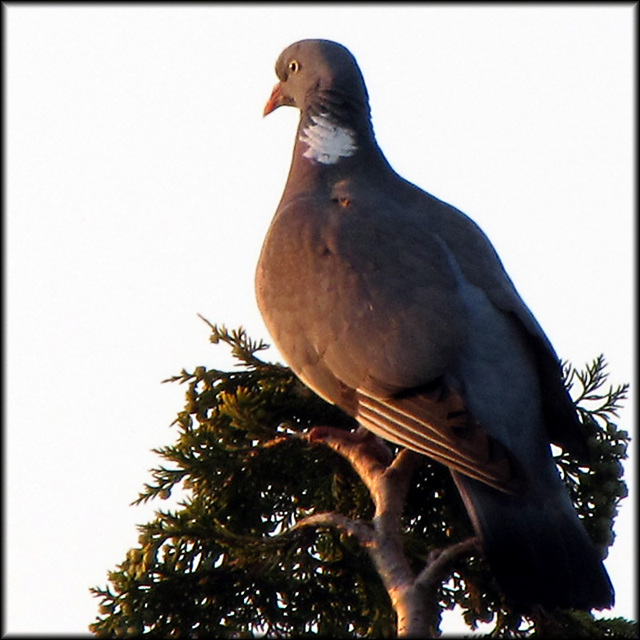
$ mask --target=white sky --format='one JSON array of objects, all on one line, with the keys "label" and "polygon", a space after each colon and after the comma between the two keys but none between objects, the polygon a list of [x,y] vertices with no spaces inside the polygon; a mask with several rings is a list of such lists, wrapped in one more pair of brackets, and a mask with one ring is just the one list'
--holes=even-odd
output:
[{"label": "white sky", "polygon": [[[283,47],[301,38],[322,37],[342,42],[356,55],[368,84],[377,139],[393,166],[404,176],[473,217],[491,238],[518,288],[562,357],[580,366],[603,352],[610,363],[611,382],[633,382],[633,72],[634,8],[629,5],[274,5],[35,5],[4,3],[5,30],[6,188],[6,443],[5,633],[83,633],[96,616],[98,602],[88,594],[138,541],[135,524],[149,521],[156,506],[129,507],[159,459],[150,450],[175,440],[169,425],[183,405],[185,387],[159,384],[162,379],[199,365],[225,367],[229,362],[224,348],[208,344],[208,329],[196,314],[230,327],[245,326],[253,338],[268,338],[253,298],[253,275],[262,240],[279,199],[289,166],[298,112],[281,109],[263,121],[262,109],[276,80],[272,65]],[[606,563],[618,594],[613,615],[634,616],[634,478],[627,464],[631,493],[616,524],[617,540]],[[632,429],[634,388],[620,418],[625,428]]]}]

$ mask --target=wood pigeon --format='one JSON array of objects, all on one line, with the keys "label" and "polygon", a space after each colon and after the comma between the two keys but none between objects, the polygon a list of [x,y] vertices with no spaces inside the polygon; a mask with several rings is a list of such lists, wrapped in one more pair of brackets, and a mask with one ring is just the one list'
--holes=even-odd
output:
[{"label": "wood pigeon", "polygon": [[573,404],[563,384],[561,365],[547,337],[517,292],[489,240],[469,217],[402,178],[390,166],[374,138],[367,90],[356,60],[344,46],[327,40],[301,40],[284,49],[274,68],[279,79],[265,108],[265,116],[284,104],[301,110],[291,166],[283,194],[263,245],[256,276],[257,303],[276,346],[299,378],[322,397],[354,416],[362,426],[383,438],[433,458],[450,469],[493,572],[505,593],[519,607],[609,608],[614,602],[613,588],[596,550],[577,516],[552,460],[550,441],[585,459],[586,445]]}]

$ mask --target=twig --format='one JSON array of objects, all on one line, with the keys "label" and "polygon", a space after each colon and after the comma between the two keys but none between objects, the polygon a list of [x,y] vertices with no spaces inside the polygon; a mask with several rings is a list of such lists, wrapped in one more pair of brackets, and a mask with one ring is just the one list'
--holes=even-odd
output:
[{"label": "twig", "polygon": [[454,560],[463,555],[477,552],[481,549],[479,539],[474,536],[440,550],[431,553],[427,564],[417,577],[415,581],[416,585],[423,590],[430,590],[436,588],[440,583],[450,565]]},{"label": "twig", "polygon": [[367,547],[372,544],[374,537],[374,532],[371,526],[362,521],[353,519],[336,512],[323,512],[308,516],[298,521],[291,529],[291,531],[306,526],[329,526],[343,531],[351,535],[355,536],[363,547]]}]

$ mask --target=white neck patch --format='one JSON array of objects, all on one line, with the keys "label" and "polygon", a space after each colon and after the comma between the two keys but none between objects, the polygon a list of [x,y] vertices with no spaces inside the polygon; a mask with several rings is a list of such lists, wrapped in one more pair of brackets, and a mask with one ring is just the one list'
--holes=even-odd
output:
[{"label": "white neck patch", "polygon": [[304,157],[312,159],[323,164],[335,164],[339,159],[352,156],[357,149],[354,131],[348,128],[339,126],[331,122],[325,114],[310,116],[312,123],[301,132],[299,139],[309,146],[304,153]]}]

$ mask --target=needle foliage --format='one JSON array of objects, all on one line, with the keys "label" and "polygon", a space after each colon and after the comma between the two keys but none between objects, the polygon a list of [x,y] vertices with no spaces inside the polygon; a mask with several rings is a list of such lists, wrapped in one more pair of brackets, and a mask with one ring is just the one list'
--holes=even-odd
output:
[{"label": "needle foliage", "polygon": [[[211,342],[228,344],[238,365],[230,372],[200,366],[168,380],[186,385],[186,404],[174,420],[175,443],[154,450],[162,460],[135,503],[180,496],[175,509],[158,509],[153,520],[140,526],[139,543],[108,576],[108,586],[90,589],[99,601],[99,614],[89,629],[98,637],[148,636],[206,638],[269,636],[395,637],[396,618],[385,589],[367,553],[352,536],[328,526],[294,526],[314,513],[334,512],[359,521],[369,521],[374,511],[369,492],[347,460],[330,448],[310,441],[305,435],[312,427],[327,426],[347,430],[357,428],[354,420],[304,387],[287,367],[260,359],[265,343],[252,341],[241,328],[230,332],[222,326],[211,325]],[[593,461],[590,467],[580,467],[566,452],[556,449],[556,461],[584,524],[604,555],[614,539],[613,524],[619,503],[627,494],[622,468],[629,436],[615,424],[628,385],[605,388],[607,376],[604,358],[600,357],[580,372],[566,365],[565,373],[588,437]],[[480,622],[492,622],[495,635],[530,635],[556,629],[567,637],[637,636],[637,625],[624,619],[595,619],[587,612],[557,611],[544,623],[514,614],[507,606],[480,555],[455,559],[437,593],[439,611],[458,605],[470,629]],[[447,469],[426,458],[412,480],[403,513],[404,552],[417,573],[432,553],[472,536],[472,527]]]}]

